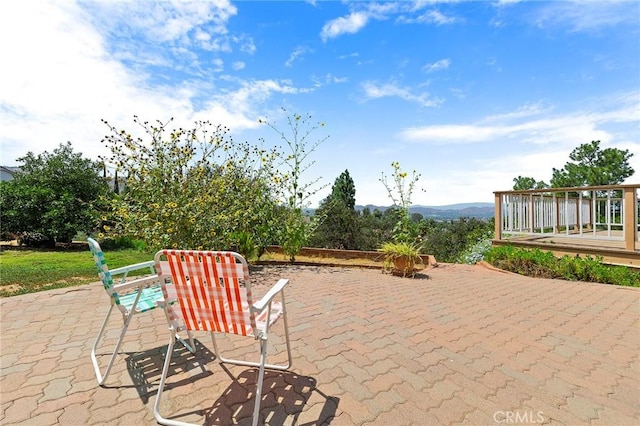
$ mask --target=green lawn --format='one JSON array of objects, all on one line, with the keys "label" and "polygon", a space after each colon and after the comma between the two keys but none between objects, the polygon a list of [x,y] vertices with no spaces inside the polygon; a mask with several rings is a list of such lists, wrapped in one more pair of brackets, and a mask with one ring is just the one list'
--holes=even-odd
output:
[{"label": "green lawn", "polygon": [[[57,288],[73,286],[95,282],[99,280],[92,256],[88,249],[84,251],[49,251],[1,250],[0,255],[0,296],[4,297]],[[115,268],[149,260],[153,260],[153,254],[130,249],[124,250],[105,251],[105,256],[110,268]]]}]

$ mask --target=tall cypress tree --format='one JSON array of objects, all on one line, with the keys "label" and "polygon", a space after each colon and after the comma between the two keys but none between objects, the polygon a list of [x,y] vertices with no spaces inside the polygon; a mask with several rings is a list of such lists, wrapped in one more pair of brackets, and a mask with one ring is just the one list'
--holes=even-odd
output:
[{"label": "tall cypress tree", "polygon": [[332,188],[331,197],[336,200],[340,201],[348,208],[353,210],[355,207],[355,186],[354,182],[349,173],[346,169],[336,180]]},{"label": "tall cypress tree", "polygon": [[345,170],[335,181],[330,195],[322,201],[319,207],[316,211],[316,216],[318,221],[318,225],[310,241],[312,245],[319,247],[338,249],[358,249],[359,241],[359,219],[357,211],[355,211],[355,185],[353,180],[350,176],[348,170]]}]

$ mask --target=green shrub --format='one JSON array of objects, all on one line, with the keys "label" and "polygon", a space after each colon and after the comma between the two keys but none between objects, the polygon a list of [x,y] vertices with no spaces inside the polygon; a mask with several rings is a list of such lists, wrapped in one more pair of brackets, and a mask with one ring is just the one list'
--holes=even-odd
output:
[{"label": "green shrub", "polygon": [[144,241],[127,236],[117,236],[110,238],[106,238],[100,241],[100,245],[103,250],[130,249],[141,251],[145,251],[147,247]]},{"label": "green shrub", "polygon": [[492,244],[492,235],[487,234],[486,236],[480,238],[474,243],[468,246],[461,254],[458,259],[458,263],[475,264],[478,262],[483,260],[486,253],[491,250]]},{"label": "green shrub", "polygon": [[421,252],[434,255],[438,262],[452,263],[460,261],[460,257],[481,239],[488,237],[493,237],[494,225],[492,221],[486,221],[475,218],[462,217],[455,220],[438,221],[431,218],[423,220],[419,225],[419,233],[423,238]]},{"label": "green shrub", "polygon": [[603,265],[601,257],[573,257],[566,255],[559,258],[554,256],[552,252],[535,249],[531,250],[518,248],[511,246],[498,246],[490,249],[484,256],[485,261],[498,268],[524,275],[543,278],[558,278],[573,281],[582,281],[640,287],[640,272],[624,266]]},{"label": "green shrub", "polygon": [[50,152],[46,151],[40,154],[29,152],[23,157],[16,159],[20,163],[20,171],[14,175],[14,179],[0,183],[0,229],[4,233],[24,234],[23,242],[29,247],[54,247],[56,243],[70,243],[78,231],[90,232],[98,223],[99,209],[103,204],[102,197],[109,197],[108,185],[100,174],[101,166],[96,162],[82,157],[82,154],[74,152],[71,143],[67,142]]},{"label": "green shrub", "polygon": [[255,242],[252,235],[248,232],[241,232],[233,233],[231,237],[233,244],[232,249],[240,254],[248,261],[250,261],[258,257],[258,247]]},{"label": "green shrub", "polygon": [[18,237],[17,240],[18,245],[33,248],[55,248],[56,243],[54,239],[41,233],[37,232],[25,232]]}]

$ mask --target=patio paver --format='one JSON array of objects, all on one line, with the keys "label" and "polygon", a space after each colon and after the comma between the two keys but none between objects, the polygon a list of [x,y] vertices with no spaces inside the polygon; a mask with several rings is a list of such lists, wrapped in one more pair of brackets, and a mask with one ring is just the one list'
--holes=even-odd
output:
[{"label": "patio paver", "polygon": [[[378,270],[304,266],[264,266],[253,273],[259,295],[279,277],[291,278],[286,295],[294,362],[290,372],[266,372],[261,417],[269,425],[308,425],[537,424],[640,425],[640,289],[607,285],[527,278],[471,265],[442,265],[412,280],[383,275]],[[0,299],[0,424],[48,425],[155,424],[152,411],[169,335],[162,311],[156,310],[134,318],[106,386],[98,387],[88,355],[109,303],[99,284]],[[256,369],[217,363],[208,334],[196,334],[198,351],[194,356],[177,345],[162,409],[164,414],[182,420],[221,425],[250,423]],[[222,347],[230,357],[257,356],[257,343],[247,338],[226,340]],[[271,337],[271,355],[285,349],[278,324]],[[114,314],[112,333],[107,333],[107,344],[115,341],[121,320]]]}]

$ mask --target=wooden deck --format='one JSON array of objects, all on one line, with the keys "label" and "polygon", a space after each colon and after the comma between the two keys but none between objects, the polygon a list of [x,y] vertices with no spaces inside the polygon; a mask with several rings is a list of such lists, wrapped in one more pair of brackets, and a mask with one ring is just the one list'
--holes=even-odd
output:
[{"label": "wooden deck", "polygon": [[601,257],[605,263],[616,264],[640,268],[640,246],[639,242],[640,226],[640,205],[639,201],[640,184],[627,184],[584,187],[550,188],[516,191],[495,191],[495,233],[494,246],[508,245],[552,251],[555,255],[586,256]]},{"label": "wooden deck", "polygon": [[640,243],[637,237],[635,243],[635,251],[630,251],[625,248],[625,242],[621,231],[612,231],[612,238],[608,238],[606,232],[600,231],[594,236],[586,236],[559,234],[550,235],[546,234],[540,235],[503,235],[501,240],[492,240],[493,246],[509,245],[526,248],[537,248],[547,251],[551,251],[558,256],[568,255],[573,256],[583,256],[602,257],[605,263],[635,267],[640,269]]}]

